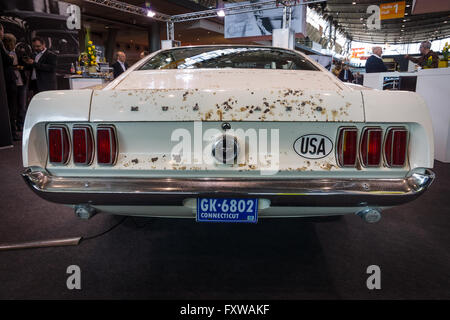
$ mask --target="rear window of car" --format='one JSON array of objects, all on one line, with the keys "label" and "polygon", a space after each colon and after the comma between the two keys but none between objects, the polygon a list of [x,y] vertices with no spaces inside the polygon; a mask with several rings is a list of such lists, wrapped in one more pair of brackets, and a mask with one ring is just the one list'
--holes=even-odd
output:
[{"label": "rear window of car", "polygon": [[139,70],[172,69],[227,69],[231,68],[248,69],[273,69],[296,70],[317,70],[319,69],[301,55],[291,51],[276,48],[260,47],[191,47],[187,48],[179,48],[163,51],[148,60]]}]

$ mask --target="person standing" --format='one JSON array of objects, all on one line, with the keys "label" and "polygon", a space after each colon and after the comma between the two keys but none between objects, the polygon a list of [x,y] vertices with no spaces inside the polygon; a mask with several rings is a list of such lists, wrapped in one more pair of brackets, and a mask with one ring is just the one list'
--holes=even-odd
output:
[{"label": "person standing", "polygon": [[437,53],[433,52],[431,49],[431,42],[427,41],[423,41],[420,46],[419,48],[420,54],[421,52],[421,57],[417,58],[414,58],[409,55],[405,55],[405,58],[417,64],[421,67],[424,68],[422,67],[438,68],[439,61],[439,57]]},{"label": "person standing", "polygon": [[349,69],[349,67],[346,63],[343,68],[340,72],[338,77],[341,81],[346,82],[352,82],[354,79],[352,72]]},{"label": "person standing", "polygon": [[149,51],[144,50],[144,51],[141,52],[139,56],[140,58],[141,59],[142,59],[148,55],[149,55]]},{"label": "person standing", "polygon": [[3,76],[5,81],[6,95],[9,112],[10,124],[12,136],[15,141],[20,140],[20,139],[17,133],[16,117],[17,113],[17,88],[16,81],[13,64],[14,60],[9,51],[5,46],[4,42],[4,28],[0,23],[0,53],[2,61],[3,67]]},{"label": "person standing", "polygon": [[387,72],[387,68],[384,63],[381,56],[382,54],[382,48],[378,46],[372,48],[372,54],[368,59],[366,62],[365,69],[366,69],[366,73],[370,73]]},{"label": "person standing", "polygon": [[126,61],[126,56],[124,52],[120,51],[118,52],[117,53],[117,62],[112,65],[113,69],[114,78],[116,78],[119,76],[128,69],[128,65]]},{"label": "person standing", "polygon": [[342,69],[342,65],[339,61],[335,61],[333,65],[331,70],[332,74],[333,74],[337,77],[339,77],[339,75]]},{"label": "person standing", "polygon": [[31,85],[35,93],[44,91],[53,90],[57,90],[56,73],[57,55],[47,49],[45,43],[43,39],[39,37],[32,38],[32,47],[36,54],[33,60],[29,57],[24,59],[24,61],[27,65],[28,68],[32,69],[31,78]]},{"label": "person standing", "polygon": [[4,44],[10,55],[13,59],[13,71],[15,76],[15,80],[17,91],[16,97],[17,97],[16,104],[17,108],[16,119],[16,123],[17,131],[22,131],[23,126],[25,118],[26,110],[27,90],[25,78],[23,71],[23,66],[19,64],[19,60],[15,50],[16,44],[16,37],[12,34],[8,33],[4,35]]}]

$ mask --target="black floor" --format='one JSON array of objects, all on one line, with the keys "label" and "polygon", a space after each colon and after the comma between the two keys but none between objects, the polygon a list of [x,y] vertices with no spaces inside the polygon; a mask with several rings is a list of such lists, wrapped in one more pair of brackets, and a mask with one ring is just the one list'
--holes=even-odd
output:
[{"label": "black floor", "polygon": [[[115,229],[101,237],[83,242],[78,246],[7,251],[0,251],[0,299],[44,299],[48,298],[75,299],[95,298],[214,299],[450,299],[450,164],[435,163],[437,179],[428,193],[412,203],[386,211],[378,224],[367,224],[357,217],[350,215],[339,220],[317,223],[302,219],[261,219],[257,225],[197,224],[194,220],[180,219],[142,219],[129,218]],[[75,218],[72,209],[46,202],[27,189],[19,174],[22,170],[20,146],[16,145],[13,149],[0,150],[0,243],[95,235],[120,221],[121,217],[98,215],[87,222]],[[381,290],[371,291],[366,288],[366,267],[377,264],[381,269]],[[69,265],[78,265],[81,269],[81,290],[68,290],[66,286],[66,270]]]}]

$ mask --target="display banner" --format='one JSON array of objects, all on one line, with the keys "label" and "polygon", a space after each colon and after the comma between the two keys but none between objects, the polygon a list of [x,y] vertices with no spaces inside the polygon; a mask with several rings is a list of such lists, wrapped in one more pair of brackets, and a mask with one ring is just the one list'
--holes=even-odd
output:
[{"label": "display banner", "polygon": [[[273,29],[278,29],[282,28],[283,18],[283,7],[281,4],[278,8],[266,10],[257,10],[250,12],[228,15],[225,16],[225,30],[224,34],[225,38],[234,38],[266,36],[271,36]],[[305,34],[306,9],[304,5],[299,5],[292,7],[292,16],[291,27],[295,32],[296,34],[301,33]],[[239,5],[254,3],[257,4],[260,0],[254,1],[239,2]],[[233,6],[237,4],[225,4],[225,8]]]},{"label": "display banner", "polygon": [[3,64],[2,59],[0,59],[0,148],[10,146],[12,145],[12,138],[10,124],[9,116],[9,112],[6,94],[6,90],[4,77]]}]

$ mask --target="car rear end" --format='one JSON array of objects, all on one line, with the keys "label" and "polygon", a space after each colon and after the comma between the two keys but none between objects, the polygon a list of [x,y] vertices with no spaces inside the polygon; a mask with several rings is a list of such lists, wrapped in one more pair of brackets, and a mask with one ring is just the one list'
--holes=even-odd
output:
[{"label": "car rear end", "polygon": [[413,93],[387,93],[349,88],[305,58],[316,70],[258,70],[253,68],[223,69],[181,69],[177,67],[168,70],[150,69],[133,70],[106,90],[91,91],[89,117],[57,118],[34,122],[27,116],[30,141],[39,141],[43,154],[32,151],[34,145],[24,144],[24,152],[34,155],[24,160],[24,165],[29,168],[24,177],[34,191],[47,200],[74,206],[81,217],[98,211],[121,214],[168,217],[188,217],[203,221],[257,222],[258,217],[281,217],[331,215],[351,213],[361,214],[369,221],[376,221],[382,209],[408,202],[418,197],[432,182],[433,143],[429,118],[423,101]]}]

